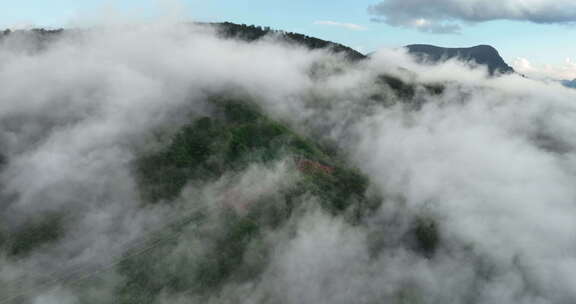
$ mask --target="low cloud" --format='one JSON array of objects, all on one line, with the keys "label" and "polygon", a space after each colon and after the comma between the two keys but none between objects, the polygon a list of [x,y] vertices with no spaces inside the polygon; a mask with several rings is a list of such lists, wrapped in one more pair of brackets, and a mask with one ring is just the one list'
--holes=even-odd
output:
[{"label": "low cloud", "polygon": [[[230,206],[240,212],[255,201],[276,205],[275,192],[282,191],[294,173],[283,162],[271,167],[254,167],[201,188],[189,185],[181,197],[183,210],[165,205],[143,209],[129,164],[150,144],[150,134],[160,126],[178,127],[187,116],[203,112],[204,93],[236,88],[249,94],[274,117],[281,117],[304,134],[316,132],[332,139],[373,182],[373,189],[386,201],[363,222],[353,226],[336,216],[306,209],[293,214],[289,223],[275,230],[261,228],[241,262],[262,270],[243,280],[230,279],[224,287],[201,294],[172,292],[170,288],[142,295],[154,303],[446,303],[576,303],[575,281],[576,181],[576,92],[514,75],[486,79],[485,74],[452,60],[435,66],[418,65],[402,50],[381,50],[359,64],[350,67],[339,58],[268,40],[251,43],[220,39],[202,27],[151,25],[96,30],[69,34],[40,52],[16,35],[0,44],[0,126],[1,152],[8,160],[0,176],[0,218],[10,229],[43,212],[63,210],[72,217],[65,236],[53,244],[41,247],[19,260],[0,256],[0,303],[14,303],[23,298],[32,303],[117,303],[124,278],[115,275],[114,258],[172,222],[172,218],[196,208]],[[174,236],[174,246],[158,250],[137,247],[141,256],[150,254],[152,263],[139,265],[143,274],[176,274],[185,290],[198,282],[198,258],[214,247],[214,235],[228,223],[207,211],[202,220]],[[437,222],[440,239],[435,255],[423,256],[407,246],[405,240],[411,221],[423,214]],[[414,85],[412,102],[422,104],[416,112],[377,77],[387,73]],[[84,279],[47,281],[47,276],[71,278],[70,270]],[[431,95],[423,84],[441,84],[442,91]],[[327,70],[311,78],[311,67]],[[161,280],[166,277],[149,275],[141,278]]]},{"label": "low cloud", "polygon": [[315,21],[314,24],[319,25],[323,25],[339,27],[351,30],[358,31],[362,31],[367,30],[367,28],[363,26],[357,24],[351,23],[345,23],[333,21],[323,20],[325,21]]},{"label": "low cloud", "polygon": [[576,63],[570,58],[566,58],[562,64],[534,64],[529,59],[518,57],[511,64],[516,71],[529,77],[541,79],[568,80],[576,79]]},{"label": "low cloud", "polygon": [[541,24],[571,24],[576,22],[576,2],[569,0],[504,0],[500,1],[482,0],[385,0],[368,8],[369,13],[374,16],[373,21],[382,22],[394,26],[410,28],[425,32],[438,33],[456,33],[460,31],[462,23],[476,23],[497,20],[503,20],[526,21]]}]

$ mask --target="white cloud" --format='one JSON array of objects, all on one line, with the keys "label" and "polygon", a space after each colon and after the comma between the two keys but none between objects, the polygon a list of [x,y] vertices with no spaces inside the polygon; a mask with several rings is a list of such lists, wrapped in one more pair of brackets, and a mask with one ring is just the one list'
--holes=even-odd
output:
[{"label": "white cloud", "polygon": [[[184,27],[142,26],[95,30],[78,36],[72,35],[40,52],[22,50],[23,39],[5,40],[0,48],[0,136],[2,153],[8,155],[8,168],[0,174],[1,191],[15,194],[2,198],[2,223],[18,222],[23,215],[64,207],[76,221],[67,237],[18,262],[0,260],[4,266],[0,272],[0,289],[3,295],[12,290],[38,292],[46,268],[96,262],[124,243],[167,221],[158,209],[141,209],[129,164],[154,127],[177,124],[180,117],[202,110],[203,93],[239,88],[275,115],[309,132],[328,133],[374,182],[374,189],[388,199],[380,211],[373,212],[369,221],[352,226],[332,215],[315,214],[301,215],[308,210],[294,211],[294,226],[260,231],[264,240],[250,245],[257,248],[273,243],[269,263],[257,264],[267,269],[256,279],[228,280],[230,285],[202,295],[202,299],[184,299],[188,294],[176,294],[185,303],[394,303],[402,301],[421,303],[575,303],[576,217],[576,118],[575,91],[512,75],[487,79],[481,71],[470,70],[454,60],[431,67],[417,64],[402,51],[383,50],[351,68],[335,58],[266,40],[250,44],[219,39],[204,30]],[[421,257],[405,244],[409,222],[422,213],[437,220],[442,237],[436,255]],[[249,202],[286,182],[281,169],[248,170],[230,190],[257,189],[237,196]],[[414,83],[442,83],[444,93],[431,96],[423,86],[415,86],[416,101],[423,105],[417,112],[398,100],[389,88],[375,79],[386,72]],[[97,284],[71,284],[70,289],[40,295],[37,303],[64,302],[94,294],[109,303],[117,299],[102,290],[102,282],[119,291],[118,282],[104,278]],[[196,265],[195,254],[213,247],[212,239],[202,243],[195,228],[183,232],[190,241],[165,254]],[[339,71],[325,74],[319,82],[309,76],[311,67]],[[175,271],[195,269],[169,260],[157,265]],[[529,61],[522,61],[523,68],[536,69]],[[217,225],[217,219],[207,218],[206,225]],[[219,198],[225,204],[236,194]],[[191,189],[189,206],[197,196]],[[5,269],[16,269],[16,278]],[[209,193],[204,201],[214,204]]]},{"label": "white cloud", "polygon": [[367,30],[367,28],[363,26],[356,24],[350,23],[346,23],[331,21],[323,20],[325,21],[315,21],[314,24],[319,25],[323,25],[339,27],[351,30],[360,31]]},{"label": "white cloud", "polygon": [[384,22],[390,25],[417,29],[424,32],[443,33],[455,33],[459,31],[462,23],[472,23],[496,20],[514,20],[545,24],[568,24],[576,22],[576,2],[569,0],[503,0],[499,1],[487,0],[385,0],[368,8],[369,12],[376,17],[372,21]]},{"label": "white cloud", "polygon": [[513,61],[511,65],[517,72],[533,78],[547,79],[564,80],[569,80],[576,79],[576,63],[570,58],[566,58],[563,64],[534,64],[526,58],[518,57]]}]

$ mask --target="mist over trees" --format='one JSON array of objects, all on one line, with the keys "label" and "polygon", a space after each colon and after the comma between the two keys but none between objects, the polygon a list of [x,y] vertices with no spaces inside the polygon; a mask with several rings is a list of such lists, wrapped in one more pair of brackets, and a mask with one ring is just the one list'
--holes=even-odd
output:
[{"label": "mist over trees", "polygon": [[404,50],[383,50],[367,56],[338,44],[303,35],[254,26],[221,23],[213,24],[145,25],[77,30],[3,31],[0,44],[0,303],[416,303],[572,303],[576,298],[573,275],[576,181],[573,90],[508,74],[491,78],[488,69],[471,69],[468,63],[452,60],[432,65],[422,65]]}]

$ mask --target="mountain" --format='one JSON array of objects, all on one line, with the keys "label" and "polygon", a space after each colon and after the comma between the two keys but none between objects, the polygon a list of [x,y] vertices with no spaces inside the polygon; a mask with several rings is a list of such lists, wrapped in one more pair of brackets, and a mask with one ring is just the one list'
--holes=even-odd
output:
[{"label": "mountain", "polygon": [[[154,149],[139,149],[127,169],[133,178],[138,200],[134,210],[176,210],[178,214],[157,227],[150,227],[142,237],[122,243],[120,253],[106,269],[111,269],[121,277],[110,291],[111,302],[127,304],[157,303],[167,295],[174,297],[185,294],[195,299],[215,297],[232,284],[248,285],[266,278],[270,264],[281,241],[297,230],[300,219],[318,212],[342,221],[343,225],[354,227],[362,225],[383,203],[381,195],[369,191],[372,182],[366,174],[361,172],[342,150],[329,141],[322,114],[328,111],[330,102],[311,96],[306,107],[314,107],[318,130],[308,133],[287,122],[269,114],[256,97],[238,92],[206,90],[206,96],[202,97],[202,114],[190,114],[190,118],[175,126],[169,121],[146,137],[158,138]],[[86,218],[81,211],[59,210],[35,214],[12,227],[0,220],[0,256],[11,261],[31,260],[39,253],[65,242],[70,232],[69,226]],[[339,44],[299,34],[229,23],[206,24],[215,27],[221,37],[251,42],[267,37],[290,44],[303,45],[310,49],[328,49],[353,61],[365,58],[361,53]],[[438,232],[432,219],[422,215],[411,222],[401,242],[412,253],[427,259],[432,257],[439,242]],[[416,87],[391,76],[379,75],[366,93],[369,98],[360,100],[356,105],[363,109],[374,103],[382,104],[394,102],[393,94],[404,100],[411,100],[417,92]],[[56,275],[58,285],[67,286],[79,281],[97,280],[100,267],[85,263],[60,266]],[[62,30],[0,31],[0,38],[22,35],[31,40],[34,47],[42,50],[61,35]],[[14,303],[22,303],[29,295],[18,292],[5,293]],[[0,168],[11,163],[16,156],[0,154]],[[25,125],[29,121],[10,118],[10,124]],[[0,200],[7,196],[0,180]],[[376,246],[370,250],[374,256],[384,249]],[[286,181],[274,181],[273,175],[284,177]],[[181,257],[173,256],[182,249],[187,252]],[[222,303],[197,300],[190,303]],[[162,58],[160,54],[152,54],[151,59]],[[35,56],[43,59],[44,54],[40,51]],[[80,286],[78,294],[88,293]],[[276,233],[278,241],[270,238]]]},{"label": "mountain", "polygon": [[490,75],[501,74],[514,73],[514,69],[507,64],[499,54],[497,50],[493,47],[488,45],[480,45],[468,48],[447,48],[430,45],[420,44],[416,44],[406,46],[410,54],[414,55],[419,61],[436,62],[444,61],[455,58],[461,60],[487,66],[489,71]]},{"label": "mountain", "polygon": [[[0,261],[0,303],[160,304],[165,303],[248,304],[343,303],[576,303],[569,275],[575,273],[573,242],[573,187],[576,177],[565,167],[576,152],[570,95],[558,90],[558,84],[529,87],[534,82],[493,78],[489,81],[458,81],[467,71],[434,79],[434,73],[405,70],[398,64],[380,64],[343,45],[304,35],[233,23],[204,23],[205,28],[154,26],[112,28],[90,35],[61,34],[62,30],[0,31],[0,105]],[[512,72],[494,48],[444,49],[431,46],[411,46],[418,57],[435,61],[458,58],[489,66],[492,74]],[[561,268],[565,285],[551,280]]]},{"label": "mountain", "polygon": [[[329,49],[335,53],[345,54],[344,56],[353,61],[365,59],[365,55],[351,48],[341,44],[297,33],[277,30],[274,30],[269,27],[265,27],[227,22],[215,23],[203,23],[199,22],[194,24],[214,27],[219,35],[224,38],[230,38],[243,40],[248,42],[252,42],[260,39],[266,36],[274,36],[279,40],[286,42],[305,46],[310,49]],[[63,29],[46,29],[40,28],[29,30],[18,30],[14,31],[7,29],[0,32],[0,39],[15,34],[31,35],[34,39],[40,43],[44,43],[59,36],[63,31]]]}]

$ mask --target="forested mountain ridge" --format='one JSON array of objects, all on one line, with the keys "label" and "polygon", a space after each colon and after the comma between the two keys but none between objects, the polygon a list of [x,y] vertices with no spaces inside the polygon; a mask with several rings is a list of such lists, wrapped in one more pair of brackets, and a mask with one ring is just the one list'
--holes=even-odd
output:
[{"label": "forested mountain ridge", "polygon": [[366,59],[366,56],[355,50],[344,45],[297,33],[274,30],[267,27],[263,27],[252,25],[237,24],[228,22],[224,22],[222,23],[206,23],[209,25],[216,27],[222,36],[228,38],[238,38],[247,41],[254,41],[271,34],[278,35],[281,39],[304,46],[310,49],[329,49],[337,53],[342,53],[352,60]]},{"label": "forested mountain ridge", "polygon": [[[203,23],[199,22],[193,24],[198,25],[210,26],[216,28],[220,36],[224,38],[235,38],[249,42],[258,40],[268,35],[274,35],[279,39],[288,42],[304,46],[310,49],[329,49],[336,53],[341,53],[351,60],[359,60],[367,58],[363,54],[351,48],[344,45],[297,33],[278,30],[274,30],[268,27],[263,27],[254,25],[238,24],[229,22],[215,23]],[[18,30],[14,31],[9,29],[0,32],[0,39],[11,34],[20,33],[32,34],[41,39],[51,39],[55,38],[65,30],[61,29],[47,29],[39,28],[30,30]]]}]

